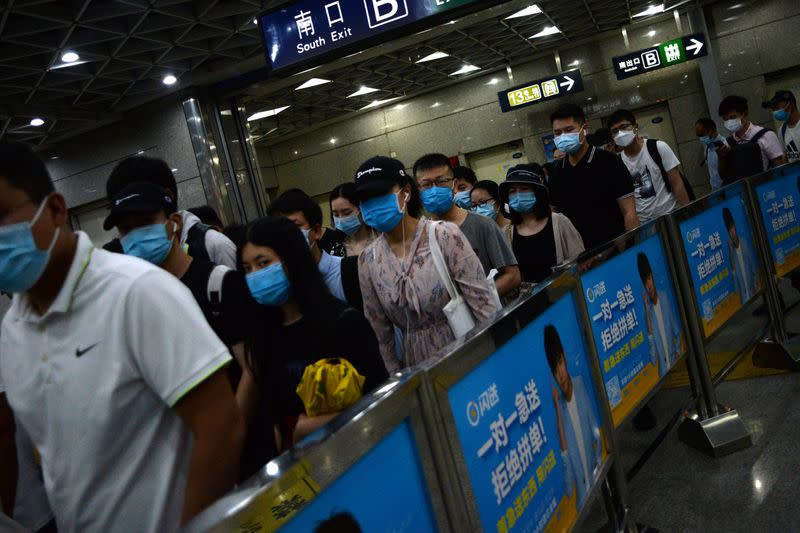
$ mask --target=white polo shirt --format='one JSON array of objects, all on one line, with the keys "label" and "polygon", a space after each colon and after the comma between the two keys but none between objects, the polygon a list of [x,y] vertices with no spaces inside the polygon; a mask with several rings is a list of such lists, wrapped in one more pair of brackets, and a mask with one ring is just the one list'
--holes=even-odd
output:
[{"label": "white polo shirt", "polygon": [[80,232],[76,254],[62,289],[46,315],[40,316],[31,309],[25,295],[16,295],[0,332],[0,390],[5,386],[8,402],[42,457],[45,486],[60,532],[167,532],[177,530],[183,505],[192,444],[191,431],[171,408],[188,392],[231,360],[226,347],[210,329],[189,290],[180,281],[159,268],[135,258],[94,248],[88,236]]}]

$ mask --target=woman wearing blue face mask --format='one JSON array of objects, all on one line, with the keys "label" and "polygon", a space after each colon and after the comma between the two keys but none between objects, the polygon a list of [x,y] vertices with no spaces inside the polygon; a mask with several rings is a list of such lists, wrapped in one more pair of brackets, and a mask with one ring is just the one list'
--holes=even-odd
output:
[{"label": "woman wearing blue face mask", "polygon": [[[443,309],[451,300],[432,258],[428,231],[434,221],[420,220],[421,204],[415,181],[407,175],[401,162],[385,157],[375,157],[364,163],[357,172],[355,182],[364,222],[382,234],[359,256],[359,274],[365,313],[377,335],[386,367],[391,371],[412,366],[443,355],[442,351],[456,339]],[[496,312],[495,296],[477,256],[458,227],[450,223],[436,223],[434,235],[442,251],[449,275],[477,325],[488,323]],[[402,342],[402,362],[398,357],[397,342]],[[397,338],[395,330],[402,331],[402,339]]]},{"label": "woman wearing blue face mask", "polygon": [[[256,391],[248,391],[249,403],[260,403],[264,422],[275,422],[283,436],[281,450],[314,431],[336,416],[306,417],[303,404],[296,391],[306,367],[325,358],[346,358],[365,379],[363,390],[365,394],[381,384],[388,376],[379,352],[377,340],[369,324],[361,313],[339,302],[329,293],[301,233],[291,221],[282,217],[267,217],[256,222],[248,229],[246,239],[240,250],[240,259],[250,291],[265,313],[263,324],[247,347],[247,362],[255,378]],[[267,407],[274,418],[270,420],[265,414]]]},{"label": "woman wearing blue face mask", "polygon": [[471,192],[471,208],[474,213],[481,215],[494,220],[501,229],[505,229],[509,226],[511,222],[504,214],[503,204],[500,198],[499,186],[496,182],[489,180],[484,180],[476,182]]},{"label": "woman wearing blue face mask", "polygon": [[516,166],[509,170],[505,181],[500,186],[501,201],[509,205],[509,217],[512,222],[507,231],[507,235],[512,245],[524,282],[536,284],[543,281],[552,274],[553,268],[573,259],[585,250],[581,236],[567,217],[561,214],[552,212],[549,201],[549,194],[540,165],[534,164]]},{"label": "woman wearing blue face mask", "polygon": [[344,244],[346,251],[346,256],[358,256],[376,237],[376,233],[364,223],[356,198],[354,183],[345,183],[335,187],[330,195],[330,205],[335,228],[345,234]]}]

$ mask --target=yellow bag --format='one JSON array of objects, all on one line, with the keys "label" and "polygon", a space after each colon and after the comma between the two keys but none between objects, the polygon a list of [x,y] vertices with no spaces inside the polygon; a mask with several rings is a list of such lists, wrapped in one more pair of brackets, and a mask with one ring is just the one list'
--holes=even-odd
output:
[{"label": "yellow bag", "polygon": [[312,417],[339,412],[356,403],[362,396],[363,386],[365,378],[361,376],[349,361],[343,358],[321,359],[313,364],[306,367],[302,378],[295,391],[303,402],[307,416]]}]

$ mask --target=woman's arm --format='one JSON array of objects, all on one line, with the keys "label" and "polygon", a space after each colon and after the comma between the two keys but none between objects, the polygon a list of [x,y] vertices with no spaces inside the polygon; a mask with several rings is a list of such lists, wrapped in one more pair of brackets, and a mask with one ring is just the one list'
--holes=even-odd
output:
[{"label": "woman's arm", "polygon": [[[400,364],[397,358],[393,324],[385,313],[377,292],[372,284],[370,264],[374,258],[371,252],[364,252],[359,258],[359,279],[364,305],[364,315],[370,324],[379,344],[379,349],[387,370],[393,372],[400,370]],[[370,261],[366,260],[369,256]]]}]

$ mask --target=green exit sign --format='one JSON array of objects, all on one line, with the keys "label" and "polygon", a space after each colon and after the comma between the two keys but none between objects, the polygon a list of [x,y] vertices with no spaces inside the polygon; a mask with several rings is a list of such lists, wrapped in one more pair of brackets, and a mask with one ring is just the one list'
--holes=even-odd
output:
[{"label": "green exit sign", "polygon": [[653,47],[613,58],[614,69],[618,80],[622,80],[652,71],[668,67],[708,55],[708,47],[704,34],[695,34],[671,40]]}]

